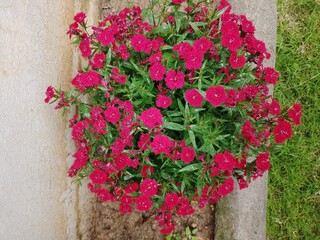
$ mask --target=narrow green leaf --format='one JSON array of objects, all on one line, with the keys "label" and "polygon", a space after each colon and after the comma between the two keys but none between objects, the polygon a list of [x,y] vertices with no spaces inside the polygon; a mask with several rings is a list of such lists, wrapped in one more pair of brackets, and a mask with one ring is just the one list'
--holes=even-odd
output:
[{"label": "narrow green leaf", "polygon": [[183,41],[189,33],[187,30],[185,33],[179,36],[178,34],[179,37],[177,41],[178,43]]},{"label": "narrow green leaf", "polygon": [[188,133],[192,144],[195,149],[197,149],[197,147],[194,133],[192,132],[194,131],[188,130]]},{"label": "narrow green leaf", "polygon": [[180,99],[177,99],[178,105],[181,112],[184,113],[185,111],[185,110],[182,103]]},{"label": "narrow green leaf", "polygon": [[189,227],[188,226],[185,230],[187,235],[190,235],[191,233],[191,231]]},{"label": "narrow green leaf", "polygon": [[203,166],[202,165],[201,163],[196,163],[194,164],[188,165],[178,171],[179,172],[191,172],[199,169]]},{"label": "narrow green leaf", "polygon": [[167,129],[179,131],[183,131],[186,130],[185,126],[182,125],[177,123],[171,122],[165,122],[163,126]]},{"label": "narrow green leaf", "polygon": [[108,66],[111,62],[112,56],[112,51],[110,46],[107,53],[106,63]]},{"label": "narrow green leaf", "polygon": [[162,50],[160,51],[171,50],[173,47],[169,45],[164,45],[166,46],[162,46],[160,49]]},{"label": "narrow green leaf", "polygon": [[191,22],[189,23],[192,28],[195,32],[198,37],[202,37],[203,35],[203,34],[196,24],[193,22]]}]

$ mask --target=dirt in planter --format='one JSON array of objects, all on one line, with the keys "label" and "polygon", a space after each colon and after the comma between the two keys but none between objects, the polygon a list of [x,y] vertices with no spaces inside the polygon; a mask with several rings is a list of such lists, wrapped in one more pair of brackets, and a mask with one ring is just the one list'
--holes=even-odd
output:
[{"label": "dirt in planter", "polygon": [[[165,239],[165,236],[160,233],[160,229],[158,225],[158,222],[153,219],[155,215],[154,212],[149,212],[143,213],[139,212],[135,212],[128,214],[123,214],[118,211],[119,205],[118,203],[103,203],[97,202],[95,208],[95,221],[93,225],[94,229],[92,239],[99,240],[160,240]],[[196,213],[187,217],[175,217],[176,226],[175,233],[180,234],[181,237],[185,237],[187,226],[190,230],[197,229],[197,233],[194,235],[200,240],[212,240],[214,232],[214,211],[213,206],[208,206],[202,209],[196,208]]]}]

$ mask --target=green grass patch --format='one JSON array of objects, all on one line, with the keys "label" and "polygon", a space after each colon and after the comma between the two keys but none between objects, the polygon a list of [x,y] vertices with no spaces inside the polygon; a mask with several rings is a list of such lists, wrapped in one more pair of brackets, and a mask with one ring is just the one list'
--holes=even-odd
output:
[{"label": "green grass patch", "polygon": [[269,182],[267,227],[268,239],[274,240],[289,239],[304,239],[309,240],[320,239],[320,0],[278,0],[278,24],[276,68],[281,74],[281,78],[275,89],[274,95],[285,107],[294,102],[300,102],[303,106],[303,112],[302,125],[296,128],[295,136],[285,144],[277,149],[276,153],[272,155],[272,167],[269,173]]}]

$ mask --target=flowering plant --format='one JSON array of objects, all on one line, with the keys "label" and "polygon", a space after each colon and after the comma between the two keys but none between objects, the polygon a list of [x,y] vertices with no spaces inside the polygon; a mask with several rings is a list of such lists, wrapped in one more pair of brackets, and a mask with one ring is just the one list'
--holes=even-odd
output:
[{"label": "flowering plant", "polygon": [[226,0],[222,0],[215,7],[210,1],[176,0],[160,2],[153,0],[149,8],[142,10],[138,7],[126,8],[117,14],[108,16],[96,26],[88,27],[84,12],[77,14],[67,33],[79,47],[82,56],[88,63],[71,81],[73,87],[68,92],[48,87],[45,102],[57,102],[56,109],[65,109],[76,105],[77,113],[70,121],[71,134],[78,150],[74,154],[74,162],[67,173],[78,181],[84,178],[90,178],[89,189],[103,201],[119,201],[121,213],[131,213],[134,207],[139,211],[156,210],[161,233],[168,234],[174,230],[175,224],[172,220],[172,215],[185,216],[195,213],[192,203],[197,201],[201,208],[210,203],[214,203],[234,190],[234,184],[238,183],[241,190],[270,168],[269,153],[273,144],[280,144],[292,137],[292,124],[300,125],[301,107],[297,102],[291,108],[282,108],[269,92],[268,85],[276,85],[279,74],[274,69],[263,65],[263,60],[270,57],[265,44],[254,37],[255,27],[245,16],[231,13],[231,6]]}]

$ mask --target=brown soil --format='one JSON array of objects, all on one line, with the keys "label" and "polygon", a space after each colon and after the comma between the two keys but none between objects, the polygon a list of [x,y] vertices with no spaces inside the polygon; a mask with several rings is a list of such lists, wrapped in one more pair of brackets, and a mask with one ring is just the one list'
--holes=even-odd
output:
[{"label": "brown soil", "polygon": [[[123,214],[118,211],[118,203],[103,203],[97,202],[95,208],[95,218],[94,229],[92,239],[97,240],[160,240],[165,239],[165,236],[160,233],[158,223],[152,218],[156,215],[152,212],[143,213],[139,212],[134,212],[130,214]],[[197,229],[196,237],[200,240],[209,240],[213,239],[214,229],[214,210],[212,205],[201,209],[196,209],[196,213],[189,217],[175,218],[177,226],[174,232],[179,234],[183,237],[185,237],[185,230],[188,226],[191,229]]]}]

